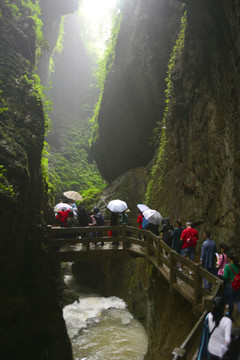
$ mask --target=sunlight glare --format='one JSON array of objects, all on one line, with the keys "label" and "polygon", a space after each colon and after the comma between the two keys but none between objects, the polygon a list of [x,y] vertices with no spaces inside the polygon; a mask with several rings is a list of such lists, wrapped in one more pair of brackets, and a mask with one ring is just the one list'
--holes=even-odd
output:
[{"label": "sunlight glare", "polygon": [[105,46],[105,42],[110,35],[111,25],[111,18],[112,12],[116,6],[117,0],[82,0],[80,4],[80,8],[82,13],[86,19],[88,23],[88,35],[95,39],[95,46],[101,54],[104,52]]}]

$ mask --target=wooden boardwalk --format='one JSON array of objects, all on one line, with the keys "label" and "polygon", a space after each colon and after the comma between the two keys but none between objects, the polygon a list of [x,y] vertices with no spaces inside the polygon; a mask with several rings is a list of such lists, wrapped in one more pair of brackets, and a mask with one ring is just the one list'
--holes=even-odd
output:
[{"label": "wooden boardwalk", "polygon": [[[166,280],[169,284],[170,293],[176,291],[190,303],[199,314],[199,321],[195,326],[193,331],[179,348],[173,351],[173,359],[188,359],[187,355],[190,351],[194,337],[199,336],[199,330],[201,327],[205,312],[211,309],[212,299],[222,290],[222,281],[197,264],[181,256],[170,248],[158,237],[149,231],[144,230],[129,226],[123,225],[111,227],[107,226],[93,227],[60,228],[48,226],[46,230],[46,246],[53,260],[59,262],[93,261],[97,260],[116,259],[125,259],[133,257],[145,257],[158,271]],[[212,283],[211,293],[203,287],[203,277]],[[109,230],[113,232],[114,236],[108,237]],[[119,246],[113,245],[112,242],[119,242]],[[181,271],[179,264],[183,265]],[[100,246],[103,241],[104,245]]]}]

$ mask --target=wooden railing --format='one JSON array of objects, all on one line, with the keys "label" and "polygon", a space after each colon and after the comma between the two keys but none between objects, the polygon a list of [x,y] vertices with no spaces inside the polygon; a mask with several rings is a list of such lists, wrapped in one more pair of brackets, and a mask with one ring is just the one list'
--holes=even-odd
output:
[{"label": "wooden railing", "polygon": [[[144,256],[152,263],[169,283],[170,291],[176,291],[182,295],[186,300],[190,302],[199,313],[200,318],[184,343],[173,351],[173,359],[188,359],[188,355],[192,349],[191,347],[196,337],[199,338],[199,328],[202,324],[203,320],[201,315],[210,310],[213,298],[222,291],[222,281],[218,278],[201,267],[201,265],[193,262],[181,256],[164,243],[161,238],[148,231],[130,226],[123,225],[121,226],[113,226],[64,228],[60,228],[48,226],[46,233],[46,245],[49,251],[53,254],[60,254],[55,257],[61,261],[69,256],[73,259],[77,259],[77,253],[85,253],[85,257],[90,259],[89,255],[93,254],[93,252],[114,251],[120,251],[126,254],[130,253],[135,256]],[[203,278],[212,283],[211,293],[203,287]],[[102,242],[105,244],[102,248],[91,246]],[[116,249],[116,246],[111,246],[112,242],[119,242],[120,246]],[[84,246],[70,248],[69,246],[80,244]],[[108,237],[109,231],[112,231],[112,236]],[[72,256],[75,252],[76,256]]]}]

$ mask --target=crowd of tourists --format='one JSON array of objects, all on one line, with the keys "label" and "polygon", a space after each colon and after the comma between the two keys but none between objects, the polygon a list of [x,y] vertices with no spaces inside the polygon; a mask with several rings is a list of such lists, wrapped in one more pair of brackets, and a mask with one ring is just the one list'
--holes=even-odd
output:
[{"label": "crowd of tourists", "polygon": [[217,360],[221,359],[228,360],[240,360],[240,328],[233,326],[232,321],[226,314],[226,306],[224,298],[218,296],[214,298],[212,306],[212,311],[207,314],[204,321],[200,343],[198,351],[197,360]]},{"label": "crowd of tourists", "polygon": [[[238,258],[229,248],[225,243],[221,242],[219,245],[219,253],[218,253],[215,241],[211,239],[211,235],[209,231],[205,230],[203,234],[203,242],[201,248],[200,262],[203,268],[215,275],[224,281],[224,301],[228,308],[227,314],[231,319],[235,302],[238,311],[240,314],[240,268]],[[169,219],[163,219],[163,223],[161,228],[159,231],[155,231],[156,235],[162,234],[162,240],[170,247],[184,257],[188,257],[192,262],[194,259],[196,246],[199,238],[197,230],[193,228],[191,222],[186,222],[186,227],[183,227],[181,219],[177,220],[175,228],[170,224]],[[146,225],[142,213],[138,217],[139,228],[149,229]],[[204,288],[211,291],[212,285],[207,279],[203,279]],[[182,265],[178,264],[180,272],[182,270]],[[239,281],[239,283],[235,285],[234,283]],[[189,275],[192,275],[191,270]]]},{"label": "crowd of tourists", "polygon": [[100,226],[104,225],[105,220],[103,214],[96,205],[92,212],[88,212],[84,207],[75,205],[75,202],[69,201],[68,203],[64,203],[61,199],[58,204],[54,208],[55,213],[56,225],[63,227],[77,227],[96,226]]},{"label": "crowd of tourists", "polygon": [[[240,314],[240,268],[237,256],[231,251],[225,243],[220,242],[218,253],[215,241],[211,239],[211,233],[206,230],[203,234],[203,242],[201,248],[200,262],[203,268],[215,275],[224,281],[224,295],[223,299],[224,303],[227,307],[227,313],[228,319],[232,319],[234,304],[235,303],[238,311]],[[144,216],[144,212],[139,211],[137,222],[140,229],[149,230],[157,236],[161,236],[162,240],[171,248],[184,257],[194,261],[196,246],[199,238],[198,231],[193,227],[191,222],[186,222],[185,228],[180,219],[176,220],[175,228],[170,222],[168,218],[161,218],[161,225],[148,221]],[[63,203],[62,200],[54,208],[57,225],[68,227],[104,226],[103,225],[115,226],[119,224],[124,224],[128,225],[128,209],[121,212],[117,212],[111,211],[110,219],[106,225],[104,216],[97,206],[94,207],[92,212],[88,212],[84,207],[76,205],[73,201],[67,204]],[[211,292],[212,285],[207,279],[203,279],[204,288]],[[89,237],[102,237],[101,232],[96,232],[92,231]],[[108,235],[116,238],[118,233],[114,231],[109,231]],[[146,240],[144,235],[139,234],[139,239]],[[118,246],[119,241],[113,241],[112,244]],[[183,267],[179,262],[179,271],[182,271]],[[102,241],[100,245],[105,245]]]},{"label": "crowd of tourists", "polygon": [[[212,240],[210,232],[206,230],[203,234],[203,242],[201,248],[200,262],[203,268],[223,280],[224,288],[224,293],[223,297],[216,297],[213,302],[212,311],[205,318],[197,360],[205,360],[203,359],[214,360],[222,359],[229,360],[240,360],[240,328],[232,327],[232,320],[234,305],[235,302],[238,313],[240,313],[240,270],[239,261],[236,255],[229,248],[224,242],[219,243],[219,254],[217,251],[217,246],[214,240]],[[175,228],[170,224],[169,219],[163,219],[162,225],[160,231],[163,240],[166,244],[184,257],[187,257],[194,262],[195,251],[198,239],[198,231],[192,227],[192,222],[187,222],[184,228],[181,220],[176,220],[176,224]],[[142,213],[138,218],[138,222],[142,228],[147,229]],[[212,284],[207,279],[203,279],[204,288],[211,291]],[[179,270],[182,271],[182,265],[179,263]],[[157,236],[160,233],[155,232]]]},{"label": "crowd of tourists", "polygon": [[[240,329],[235,327],[232,331],[232,319],[234,306],[234,302],[238,311],[240,314],[240,268],[238,258],[229,248],[224,242],[219,243],[219,253],[217,250],[217,246],[214,240],[212,240],[210,232],[206,230],[203,234],[203,242],[201,248],[200,262],[203,268],[215,275],[224,281],[224,296],[215,298],[213,302],[212,312],[207,315],[204,323],[199,351],[197,360],[205,359],[212,360],[222,359],[229,360],[240,360]],[[198,231],[193,226],[191,222],[186,222],[185,228],[180,219],[176,220],[175,228],[170,222],[168,218],[161,218],[161,224],[152,222],[145,218],[144,212],[140,211],[136,221],[140,229],[149,230],[157,236],[161,236],[162,240],[171,248],[184,257],[194,261],[196,245],[199,239]],[[57,226],[72,227],[103,226],[105,222],[104,216],[97,206],[94,207],[92,212],[88,212],[84,207],[75,205],[75,202],[63,203],[61,199],[54,209]],[[128,225],[128,209],[120,212],[111,211],[110,219],[106,225],[113,226],[124,224]],[[211,291],[212,285],[207,279],[203,279],[203,286],[209,291]],[[91,231],[89,237],[101,237],[103,233]],[[117,232],[110,230],[108,236],[117,237]],[[145,236],[140,233],[138,239],[146,240]],[[119,241],[113,241],[113,245],[119,245]],[[182,271],[183,267],[179,262],[179,271]],[[83,232],[82,237],[86,236]],[[169,256],[166,252],[165,257]],[[104,245],[103,241],[100,245]]]},{"label": "crowd of tourists", "polygon": [[[216,250],[216,245],[214,241],[210,239],[210,233],[206,231],[204,234],[204,240],[201,251],[201,260],[203,267],[217,276],[224,281],[224,297],[216,297],[213,302],[213,308],[212,312],[208,314],[205,320],[203,328],[201,341],[197,360],[205,360],[203,359],[214,360],[222,359],[229,360],[240,360],[240,328],[236,328],[232,327],[232,320],[234,305],[235,302],[238,313],[240,313],[240,268],[237,256],[232,251],[231,252],[226,244],[220,242],[220,255],[214,253]],[[209,291],[211,289],[211,285],[207,280],[203,279],[204,285]]]},{"label": "crowd of tourists", "polygon": [[[56,225],[63,227],[80,227],[97,226],[101,226],[105,225],[105,219],[102,213],[97,206],[93,207],[93,211],[88,212],[85,208],[86,207],[78,206],[72,200],[67,203],[63,203],[61,199],[58,204],[54,208],[55,213]],[[119,225],[119,223],[128,225],[128,214],[129,210],[127,209],[119,213],[111,211],[110,219],[106,225],[113,226]],[[90,237],[101,237],[101,232],[95,232],[90,232]],[[110,230],[108,233],[109,236],[116,236],[116,232]],[[118,246],[120,242],[113,242],[112,244]],[[100,245],[102,246],[105,244],[101,241]],[[83,232],[83,238],[85,235]]]}]

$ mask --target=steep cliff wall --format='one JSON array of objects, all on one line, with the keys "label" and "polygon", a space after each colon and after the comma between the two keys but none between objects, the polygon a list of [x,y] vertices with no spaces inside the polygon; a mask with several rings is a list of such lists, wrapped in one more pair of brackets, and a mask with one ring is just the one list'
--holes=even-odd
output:
[{"label": "steep cliff wall", "polygon": [[101,107],[98,118],[99,126],[99,137],[92,148],[92,152],[102,174],[106,180],[111,181],[128,170],[140,166],[145,166],[152,158],[154,150],[150,143],[153,129],[162,116],[164,107],[164,100],[165,80],[169,56],[179,27],[180,5],[178,1],[155,0],[145,1],[130,0],[126,2],[115,51],[115,62],[105,84]]},{"label": "steep cliff wall", "polygon": [[212,231],[213,236],[217,241],[224,240],[238,248],[238,227],[240,198],[239,194],[240,182],[240,130],[239,119],[240,111],[239,102],[240,88],[239,84],[240,64],[240,6],[238,1],[200,0],[196,1],[186,1],[187,18],[184,48],[179,53],[171,78],[173,86],[170,106],[166,122],[166,128],[161,135],[166,138],[160,149],[153,174],[149,200],[150,204],[174,219],[179,217],[192,220],[202,230],[207,227]]},{"label": "steep cliff wall", "polygon": [[0,98],[1,102],[0,109],[1,122],[0,127],[0,195],[1,208],[0,225],[1,230],[0,251],[1,285],[0,303],[1,313],[0,317],[1,327],[0,336],[1,340],[0,355],[1,359],[40,359],[72,359],[71,347],[62,316],[62,312],[57,302],[57,292],[54,280],[55,274],[48,261],[42,249],[43,235],[40,230],[39,225],[43,223],[47,212],[47,199],[44,193],[46,189],[41,170],[41,155],[45,129],[42,105],[38,90],[40,90],[37,79],[34,75],[36,41],[31,9],[22,5],[22,1],[1,1],[0,8]]},{"label": "steep cliff wall", "polygon": [[44,53],[39,62],[38,70],[41,75],[41,78],[45,85],[49,84],[48,83],[48,73],[47,69],[49,68],[49,60],[56,43],[59,33],[59,25],[61,20],[61,16],[75,12],[78,8],[79,0],[50,0],[52,1],[44,0],[40,0],[41,10],[41,18],[43,22],[43,28],[42,28],[44,35],[48,42],[48,51]]}]

